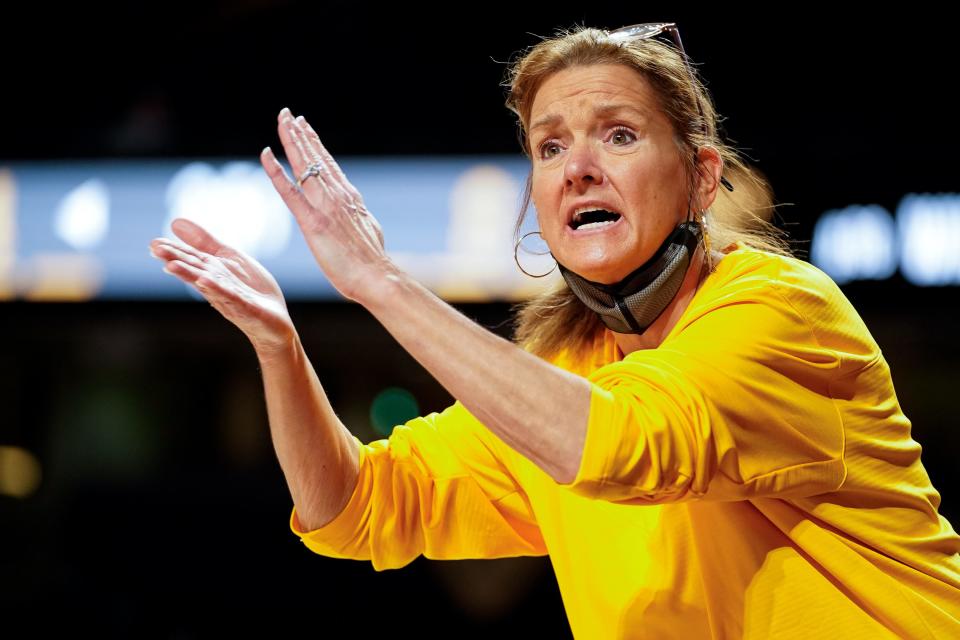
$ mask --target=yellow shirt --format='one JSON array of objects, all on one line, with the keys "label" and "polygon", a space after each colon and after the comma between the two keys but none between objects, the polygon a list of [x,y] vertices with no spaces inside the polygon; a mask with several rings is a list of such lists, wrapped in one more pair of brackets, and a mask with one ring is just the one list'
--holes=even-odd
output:
[{"label": "yellow shirt", "polygon": [[621,356],[609,331],[598,340],[585,368],[575,369],[565,357],[556,363],[587,377],[594,387],[582,464],[572,484],[561,485],[489,432],[461,404],[396,427],[390,438],[361,446],[359,483],[343,512],[318,531],[301,532],[294,512],[289,526],[312,551],[328,556],[369,560],[377,570],[401,567],[421,554],[433,559],[480,558],[550,554],[571,627],[576,638],[960,638],[960,539],[937,510],[940,499],[920,461],[920,448],[897,401],[887,363],[862,320],[836,285],[813,265],[738,245],[705,281],[661,347]]}]

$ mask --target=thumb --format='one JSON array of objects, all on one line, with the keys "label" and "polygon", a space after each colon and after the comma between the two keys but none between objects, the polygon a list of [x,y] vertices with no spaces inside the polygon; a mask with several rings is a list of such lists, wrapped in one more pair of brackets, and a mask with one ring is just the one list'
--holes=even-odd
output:
[{"label": "thumb", "polygon": [[209,254],[215,254],[225,246],[200,226],[192,221],[185,218],[175,218],[171,224],[172,231],[182,240],[188,244]]}]

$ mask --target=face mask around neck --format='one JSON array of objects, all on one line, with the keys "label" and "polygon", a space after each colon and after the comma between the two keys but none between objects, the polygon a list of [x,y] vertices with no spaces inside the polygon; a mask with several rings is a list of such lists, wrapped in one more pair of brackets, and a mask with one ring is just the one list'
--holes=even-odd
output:
[{"label": "face mask around neck", "polygon": [[590,281],[558,264],[561,274],[574,294],[589,308],[598,314],[606,326],[614,332],[628,334],[642,334],[660,315],[675,297],[681,286],[697,246],[703,237],[700,223],[689,221],[680,224],[665,240],[651,259],[616,284],[603,284]]}]

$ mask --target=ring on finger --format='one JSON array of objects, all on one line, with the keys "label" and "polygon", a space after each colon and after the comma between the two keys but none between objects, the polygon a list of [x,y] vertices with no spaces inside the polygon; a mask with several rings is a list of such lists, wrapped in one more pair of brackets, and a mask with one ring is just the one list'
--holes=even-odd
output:
[{"label": "ring on finger", "polygon": [[321,161],[316,161],[308,166],[298,179],[297,182],[298,187],[301,187],[304,182],[311,177],[319,176],[324,167],[324,163]]}]

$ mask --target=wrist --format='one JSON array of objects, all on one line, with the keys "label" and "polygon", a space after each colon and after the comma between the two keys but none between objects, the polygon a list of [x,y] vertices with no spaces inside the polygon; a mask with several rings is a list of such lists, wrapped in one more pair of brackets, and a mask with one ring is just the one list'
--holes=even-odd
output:
[{"label": "wrist", "polygon": [[376,315],[377,311],[397,300],[397,296],[410,286],[410,276],[394,265],[390,264],[366,278],[354,299],[359,304]]},{"label": "wrist", "polygon": [[262,364],[283,359],[287,359],[294,355],[301,347],[299,337],[295,329],[291,328],[290,333],[280,336],[276,336],[269,339],[260,339],[249,337],[253,346],[258,359]]}]

